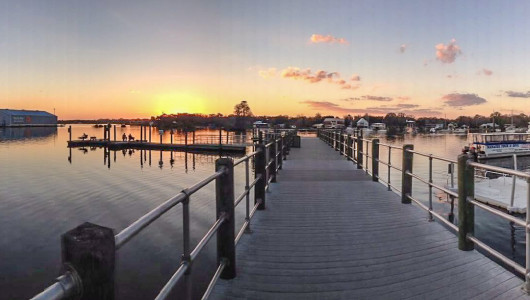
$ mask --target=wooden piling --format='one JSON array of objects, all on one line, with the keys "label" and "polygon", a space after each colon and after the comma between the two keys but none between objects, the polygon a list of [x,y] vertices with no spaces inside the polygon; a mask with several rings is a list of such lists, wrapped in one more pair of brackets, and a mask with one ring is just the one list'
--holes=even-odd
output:
[{"label": "wooden piling", "polygon": [[372,142],[372,180],[376,182],[378,182],[379,174],[379,139],[373,139]]},{"label": "wooden piling", "polygon": [[412,194],[412,176],[408,175],[407,172],[413,173],[413,153],[406,150],[413,150],[415,146],[411,144],[403,145],[402,152],[403,152],[402,159],[402,197],[401,202],[404,204],[410,204],[411,200],[407,197]]},{"label": "wooden piling", "polygon": [[474,249],[474,242],[467,240],[467,235],[473,235],[474,231],[474,207],[468,200],[468,198],[474,199],[474,167],[468,165],[467,162],[472,159],[466,154],[462,154],[458,156],[458,226],[459,230],[458,235],[458,249],[465,251],[469,251]]},{"label": "wooden piling", "polygon": [[140,142],[143,142],[143,138],[144,140],[143,135],[143,125],[140,125]]},{"label": "wooden piling", "polygon": [[234,199],[234,183],[233,160],[229,158],[220,158],[216,160],[216,172],[224,168],[224,172],[216,181],[216,218],[218,219],[224,216],[226,219],[219,228],[217,232],[217,264],[219,265],[223,260],[227,260],[227,264],[220,276],[223,279],[233,279],[236,275],[235,237]]},{"label": "wooden piling", "polygon": [[265,171],[266,162],[265,158],[266,154],[266,149],[264,143],[256,144],[256,151],[258,151],[255,157],[254,165],[255,169],[255,178],[261,177],[257,182],[254,189],[255,195],[254,193],[255,204],[259,202],[258,208],[256,209],[261,210],[265,209],[265,205],[266,195],[265,191],[266,181],[266,169]]},{"label": "wooden piling", "polygon": [[76,292],[76,299],[87,300],[97,299],[108,300],[114,299],[115,257],[115,240],[114,233],[112,229],[93,224],[87,222],[67,232],[61,236],[62,260],[65,271],[73,272],[80,282]]},{"label": "wooden piling", "polygon": [[116,141],[117,132],[116,131],[116,125],[113,125],[114,135],[114,141]]}]

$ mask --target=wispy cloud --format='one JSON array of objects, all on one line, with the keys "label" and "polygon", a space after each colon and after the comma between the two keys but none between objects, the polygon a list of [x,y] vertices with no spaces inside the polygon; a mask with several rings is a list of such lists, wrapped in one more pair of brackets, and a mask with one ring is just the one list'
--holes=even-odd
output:
[{"label": "wispy cloud", "polygon": [[260,76],[266,79],[276,76],[277,72],[276,68],[269,68],[265,70],[259,70],[259,72],[258,72]]},{"label": "wispy cloud", "polygon": [[312,36],[311,34],[310,41],[312,43],[333,43],[344,44],[348,44],[348,42],[346,39],[342,38],[338,38],[331,35],[327,35],[313,34]]},{"label": "wispy cloud", "polygon": [[483,75],[490,76],[494,73],[491,70],[484,68],[483,69],[478,71],[478,73],[477,71],[478,75]]},{"label": "wispy cloud", "polygon": [[393,100],[393,98],[389,97],[378,96],[370,95],[363,95],[365,96],[357,97],[351,97],[344,99],[341,100],[344,101],[363,101],[361,100],[377,101],[388,102]]},{"label": "wispy cloud", "polygon": [[276,68],[271,68],[259,70],[258,73],[260,76],[267,79],[273,77],[279,76],[282,78],[290,79],[299,80],[314,84],[314,83],[325,82],[337,85],[341,89],[350,89],[354,90],[359,88],[361,86],[357,83],[361,80],[359,75],[352,75],[351,80],[357,84],[350,83],[343,79],[341,79],[341,75],[337,72],[330,72],[322,70],[318,70],[314,72],[310,68],[303,69],[296,67],[290,66],[278,72]]},{"label": "wispy cloud", "polygon": [[363,108],[351,108],[343,107],[335,103],[328,101],[320,101],[306,100],[299,103],[307,104],[311,109],[315,110],[330,111],[335,113],[354,114],[354,113],[363,114],[365,113],[379,115],[385,115],[390,112],[399,113],[403,113],[409,115],[431,116],[440,114],[439,110],[431,108],[419,108],[419,105],[413,104],[399,104],[392,106],[384,106],[386,105]]},{"label": "wispy cloud", "polygon": [[524,92],[511,91],[507,91],[505,92],[508,97],[523,98],[530,98],[530,91]]},{"label": "wispy cloud", "polygon": [[404,53],[406,50],[407,46],[406,44],[402,44],[399,49],[400,53]]},{"label": "wispy cloud", "polygon": [[466,106],[479,105],[487,102],[487,100],[478,96],[477,94],[469,94],[451,93],[453,94],[448,94],[443,96],[442,99],[446,105],[453,107],[462,107]]},{"label": "wispy cloud", "polygon": [[436,59],[442,62],[443,63],[452,63],[455,61],[456,57],[462,53],[460,47],[456,44],[456,40],[452,39],[449,44],[445,45],[446,44],[441,43],[435,46],[436,52]]}]

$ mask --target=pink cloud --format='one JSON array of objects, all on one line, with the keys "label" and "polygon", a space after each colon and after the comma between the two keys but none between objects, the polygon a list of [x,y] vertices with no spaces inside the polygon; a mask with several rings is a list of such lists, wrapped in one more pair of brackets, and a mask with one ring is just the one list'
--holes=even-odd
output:
[{"label": "pink cloud", "polygon": [[297,67],[290,66],[284,69],[280,73],[281,77],[291,79],[297,80],[301,80],[305,81],[309,83],[317,83],[323,81],[333,84],[337,85],[342,89],[355,89],[359,88],[359,85],[353,85],[349,84],[343,79],[341,79],[339,72],[329,72],[322,70],[318,70],[313,73],[310,68],[305,69],[301,69]]},{"label": "pink cloud", "polygon": [[460,107],[483,104],[487,102],[487,100],[478,96],[477,94],[467,94],[451,93],[453,94],[448,94],[443,96],[442,99],[445,103],[446,105],[454,107]]},{"label": "pink cloud", "polygon": [[458,55],[462,54],[461,53],[460,47],[456,44],[456,40],[452,39],[449,44],[445,45],[441,43],[435,46],[436,50],[436,59],[442,62],[443,63],[453,63]]},{"label": "pink cloud", "polygon": [[311,34],[310,41],[312,43],[333,43],[344,44],[348,44],[348,42],[346,39],[342,38],[338,38],[331,35],[326,35],[326,36],[318,34],[313,34],[312,36]]},{"label": "pink cloud", "polygon": [[483,75],[490,76],[494,73],[491,70],[483,68],[483,69],[478,72],[479,75]]},{"label": "pink cloud", "polygon": [[353,74],[350,79],[352,81],[360,81],[361,79],[359,75],[355,74]]},{"label": "pink cloud", "polygon": [[404,53],[406,50],[407,45],[406,44],[402,44],[399,49],[400,53]]},{"label": "pink cloud", "polygon": [[403,113],[407,115],[417,115],[426,116],[439,115],[440,111],[435,108],[420,108],[419,105],[413,104],[399,104],[395,106],[386,106],[386,105],[363,108],[353,108],[343,107],[335,103],[327,101],[319,101],[307,100],[305,101],[301,101],[302,104],[307,104],[310,109],[317,110],[332,111],[338,113],[364,113],[380,115],[384,115],[391,112],[398,113]]}]

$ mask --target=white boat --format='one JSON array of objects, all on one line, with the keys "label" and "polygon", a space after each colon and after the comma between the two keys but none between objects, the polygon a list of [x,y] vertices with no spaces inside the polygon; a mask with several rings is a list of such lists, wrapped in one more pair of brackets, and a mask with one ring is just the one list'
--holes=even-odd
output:
[{"label": "white boat", "polygon": [[453,131],[454,134],[467,134],[469,130],[468,126],[467,125],[463,125],[459,128],[455,128]]},{"label": "white boat", "polygon": [[530,133],[479,133],[472,136],[473,140],[472,145],[476,148],[480,158],[502,157],[511,156],[514,154],[530,154]]}]

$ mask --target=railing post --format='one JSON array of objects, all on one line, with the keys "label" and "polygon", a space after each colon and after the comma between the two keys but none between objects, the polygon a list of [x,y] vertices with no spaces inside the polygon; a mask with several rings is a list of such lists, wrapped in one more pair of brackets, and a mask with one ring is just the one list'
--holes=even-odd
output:
[{"label": "railing post", "polygon": [[378,172],[379,168],[379,139],[373,139],[372,142],[372,180],[376,182],[378,181],[379,176]]},{"label": "railing post", "polygon": [[352,153],[351,155],[352,145],[352,141],[351,134],[348,134],[348,137],[346,139],[346,159],[351,160],[353,159],[351,159]]},{"label": "railing post", "polygon": [[357,143],[357,169],[362,169],[363,167],[363,142],[362,131],[360,131],[360,133],[357,138],[356,145]]},{"label": "railing post", "polygon": [[270,145],[269,150],[269,158],[267,162],[267,165],[272,159],[272,161],[269,167],[269,172],[271,179],[272,177],[271,182],[276,182],[276,175],[277,161],[275,156],[276,152],[275,150],[276,146],[276,141],[274,138],[273,141],[272,145]]},{"label": "railing post", "polygon": [[114,299],[115,246],[115,242],[114,233],[112,229],[86,222],[75,228],[67,232],[61,236],[62,260],[64,266],[66,270],[72,272],[77,280],[77,291],[78,299],[84,300],[95,299],[110,300]]},{"label": "railing post", "polygon": [[280,140],[279,151],[279,169],[282,169],[283,165],[284,156],[283,152],[284,142],[284,136],[281,136]]},{"label": "railing post", "polygon": [[460,154],[458,158],[458,226],[459,230],[458,235],[458,249],[465,251],[469,251],[474,249],[474,243],[466,238],[468,234],[473,235],[474,231],[474,206],[467,200],[474,197],[474,167],[470,166],[466,163],[472,159],[466,154]]},{"label": "railing post", "polygon": [[220,226],[217,232],[217,263],[218,265],[225,260],[227,264],[220,276],[220,278],[227,279],[233,279],[236,275],[235,239],[234,197],[234,183],[233,160],[229,158],[220,158],[216,160],[216,172],[224,168],[224,172],[216,181],[216,219],[225,217],[225,221]]},{"label": "railing post", "polygon": [[264,210],[265,208],[266,193],[265,192],[266,180],[266,175],[265,164],[266,166],[265,157],[265,153],[266,149],[264,144],[256,144],[256,149],[258,152],[255,157],[254,165],[255,169],[255,178],[262,176],[256,183],[254,190],[255,194],[254,193],[255,204],[259,203],[257,210]]},{"label": "railing post", "polygon": [[410,204],[411,200],[407,197],[412,194],[412,176],[408,175],[407,172],[413,172],[413,154],[407,150],[413,150],[415,146],[411,144],[407,144],[403,145],[402,162],[402,197],[401,202],[404,204]]}]

